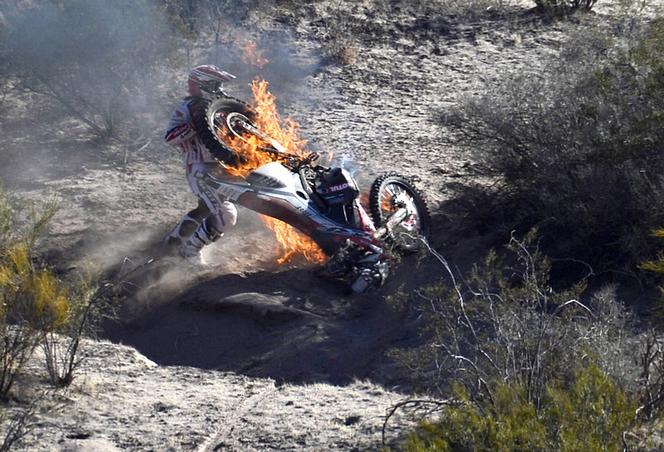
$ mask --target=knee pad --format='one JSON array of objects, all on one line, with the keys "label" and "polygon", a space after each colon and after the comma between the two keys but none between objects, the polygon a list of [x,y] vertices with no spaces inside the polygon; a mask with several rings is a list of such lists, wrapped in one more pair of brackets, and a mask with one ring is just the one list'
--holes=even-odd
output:
[{"label": "knee pad", "polygon": [[220,208],[213,214],[207,218],[214,222],[212,223],[222,233],[229,228],[233,227],[237,221],[237,210],[233,203],[227,202],[221,203]]},{"label": "knee pad", "polygon": [[219,215],[223,221],[226,227],[232,227],[236,225],[237,221],[237,209],[234,204],[228,201],[222,203]]}]

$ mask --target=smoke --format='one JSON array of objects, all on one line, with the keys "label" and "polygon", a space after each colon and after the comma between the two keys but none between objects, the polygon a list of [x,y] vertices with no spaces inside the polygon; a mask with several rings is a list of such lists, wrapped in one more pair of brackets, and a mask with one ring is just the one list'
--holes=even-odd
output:
[{"label": "smoke", "polygon": [[159,99],[159,84],[164,63],[175,54],[176,45],[172,25],[155,3],[147,0],[130,1],[78,0],[59,2],[46,0],[8,9],[6,16],[6,35],[0,46],[1,70],[4,77],[12,77],[19,81],[22,87],[50,98],[52,106],[58,106],[64,116],[73,117],[85,124],[90,131],[101,137],[124,137],[128,128],[134,127],[138,123],[134,119],[152,110]]},{"label": "smoke", "polygon": [[[285,111],[293,102],[315,102],[306,90],[304,80],[320,69],[320,60],[311,53],[302,55],[290,34],[282,29],[263,30],[259,24],[248,25],[246,17],[255,5],[235,2],[196,1],[122,0],[69,0],[65,2],[46,0],[25,3],[15,0],[14,6],[5,8],[5,26],[0,19],[0,36],[4,35],[0,47],[0,73],[5,77],[20,81],[21,86],[50,97],[52,106],[57,104],[62,114],[82,122],[97,136],[127,138],[149,135],[150,130],[167,119],[169,110],[179,97],[185,97],[186,75],[191,67],[200,64],[214,64],[236,75],[238,79],[227,87],[233,95],[246,98],[250,95],[249,84],[255,78],[266,79]],[[248,64],[243,51],[245,44],[251,40],[270,62],[259,66]]]},{"label": "smoke", "polygon": [[[320,100],[306,89],[306,79],[320,70],[321,61],[314,50],[300,50],[291,34],[279,27],[248,26],[247,15],[252,3],[206,1],[106,0],[16,0],[3,3],[0,21],[0,74],[20,88],[10,95],[11,119],[0,119],[0,127],[7,130],[4,151],[8,165],[0,171],[1,179],[28,197],[39,198],[46,192],[57,192],[65,209],[55,217],[56,244],[69,251],[58,256],[61,260],[106,262],[110,266],[146,248],[158,247],[159,235],[195,204],[180,167],[178,155],[163,144],[162,136],[172,109],[186,93],[186,76],[192,65],[215,64],[238,77],[226,88],[230,94],[249,100],[249,83],[256,78],[266,79],[277,98],[280,113],[306,125],[306,118],[299,114]],[[261,266],[274,257],[272,252],[265,253],[266,230],[252,212],[243,211],[237,233],[231,233],[214,250],[215,260],[229,259],[238,268],[246,270],[245,261]],[[251,39],[269,62],[259,67],[247,63],[242,51],[246,41]],[[240,249],[230,242],[247,241],[247,231],[253,246]],[[182,9],[187,5],[197,6],[188,12]],[[141,148],[140,156],[132,153]]]}]

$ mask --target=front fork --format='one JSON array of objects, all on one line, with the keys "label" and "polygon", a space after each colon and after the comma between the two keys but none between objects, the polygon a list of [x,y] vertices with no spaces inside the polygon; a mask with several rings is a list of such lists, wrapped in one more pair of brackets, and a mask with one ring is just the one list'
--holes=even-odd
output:
[{"label": "front fork", "polygon": [[373,237],[375,239],[381,239],[390,234],[394,227],[398,225],[408,217],[408,209],[404,207],[401,207],[388,218],[384,225],[379,228],[374,232]]},{"label": "front fork", "polygon": [[353,202],[356,210],[357,210],[360,223],[360,228],[366,232],[371,234],[375,233],[376,229],[375,225],[360,202],[359,198],[356,198]]},{"label": "front fork", "polygon": [[371,234],[373,239],[377,240],[381,239],[391,232],[393,228],[406,219],[408,215],[408,209],[405,207],[401,207],[391,215],[381,227],[377,229],[373,222],[360,202],[359,199],[354,199],[354,206],[358,213],[361,229]]}]

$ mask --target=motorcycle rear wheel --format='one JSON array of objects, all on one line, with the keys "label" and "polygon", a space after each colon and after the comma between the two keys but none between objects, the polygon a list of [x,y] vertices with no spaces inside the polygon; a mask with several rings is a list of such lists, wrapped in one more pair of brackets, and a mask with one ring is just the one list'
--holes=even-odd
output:
[{"label": "motorcycle rear wheel", "polygon": [[370,211],[376,228],[382,227],[392,213],[401,207],[406,207],[408,211],[408,217],[389,232],[389,241],[393,243],[402,251],[408,253],[414,253],[420,250],[422,246],[421,238],[428,238],[430,230],[431,221],[429,209],[423,195],[410,179],[395,172],[390,172],[376,179],[371,187],[369,199]]}]

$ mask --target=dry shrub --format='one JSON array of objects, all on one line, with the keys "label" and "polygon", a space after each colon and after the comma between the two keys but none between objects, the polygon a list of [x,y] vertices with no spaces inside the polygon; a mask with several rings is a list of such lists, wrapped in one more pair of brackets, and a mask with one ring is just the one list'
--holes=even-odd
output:
[{"label": "dry shrub", "polygon": [[655,243],[649,232],[664,222],[664,129],[660,126],[664,111],[664,20],[658,19],[643,27],[627,24],[602,27],[591,26],[572,35],[558,58],[536,73],[510,76],[500,88],[484,96],[469,98],[459,110],[446,114],[444,122],[456,130],[486,175],[495,177],[496,185],[467,187],[459,192],[458,199],[465,202],[478,225],[486,225],[503,240],[513,229],[523,233],[534,227],[539,228],[547,254],[553,257],[583,259],[597,271],[633,269],[644,256],[651,255]]},{"label": "dry shrub", "polygon": [[454,281],[451,289],[445,284],[430,286],[416,295],[415,301],[422,311],[427,341],[419,348],[396,352],[397,356],[410,367],[411,375],[416,375],[425,390],[440,394],[448,392],[450,382],[460,383],[473,398],[494,398],[491,388],[495,382],[500,381],[521,387],[527,400],[539,407],[549,381],[568,376],[571,371],[590,359],[621,380],[635,377],[624,370],[628,366],[625,350],[630,347],[631,317],[610,288],[601,290],[583,304],[581,296],[586,284],[582,281],[564,290],[555,290],[550,279],[551,263],[534,244],[533,232],[522,241],[512,238],[503,257],[491,251],[482,264],[474,267],[462,284]]},{"label": "dry shrub", "polygon": [[594,7],[598,0],[534,0],[538,8],[545,12],[555,14],[568,14],[578,10],[585,11],[589,11]]},{"label": "dry shrub", "polygon": [[53,328],[60,323],[64,322],[67,314],[67,295],[66,290],[50,271],[37,268],[34,264],[32,253],[37,239],[55,212],[55,205],[51,204],[42,211],[32,210],[32,215],[27,221],[27,227],[20,228],[21,221],[14,206],[6,195],[0,191],[0,381],[0,397],[7,397],[19,373],[39,343],[42,336],[42,329]]},{"label": "dry shrub", "polygon": [[508,8],[512,6],[515,2],[510,0],[441,0],[438,5],[438,9],[441,14],[452,16],[480,17],[489,13],[494,14],[503,12]]},{"label": "dry shrub", "polygon": [[173,32],[160,7],[148,0],[109,3],[99,0],[75,0],[64,2],[40,0],[32,2],[10,1],[4,12],[5,24],[3,38],[0,42],[0,71],[2,77],[20,81],[19,86],[45,96],[65,114],[82,122],[96,135],[103,138],[121,136],[139,113],[150,112],[154,105],[157,85],[166,59],[174,51]]},{"label": "dry shrub", "polygon": [[632,364],[630,352],[636,342],[631,317],[610,288],[603,289],[582,303],[583,282],[562,290],[554,288],[550,280],[550,262],[536,246],[534,232],[522,240],[512,239],[503,257],[493,252],[459,284],[442,256],[437,255],[452,277],[452,288],[444,284],[427,288],[416,295],[415,299],[425,325],[424,335],[427,339],[420,347],[394,353],[412,374],[419,378],[420,389],[456,401],[443,407],[438,421],[424,425],[406,443],[406,450],[610,450],[622,445],[623,433],[633,425],[637,401],[624,387],[636,388],[638,369]]},{"label": "dry shrub", "polygon": [[[639,410],[642,417],[648,420],[655,419],[664,413],[664,340],[656,329],[645,333],[638,363],[640,367],[640,392],[642,405]],[[649,260],[641,263],[640,268],[655,273],[661,279],[664,275],[664,252],[660,251],[655,259]],[[664,315],[664,286],[659,286],[661,297],[659,305],[653,311],[652,319],[661,326]],[[659,228],[652,233],[660,240],[664,239],[664,229]]]},{"label": "dry shrub", "polygon": [[[101,317],[103,308],[101,301],[107,290],[91,282],[71,284],[59,279],[52,271],[36,262],[37,240],[57,209],[54,202],[39,208],[12,202],[6,194],[0,192],[0,397],[7,397],[19,373],[38,345],[44,349],[46,370],[51,381],[55,386],[66,386],[72,382],[75,371],[80,363],[79,346],[81,337],[90,332]],[[26,211],[31,212],[25,219],[20,213]]]},{"label": "dry shrub", "polygon": [[638,358],[638,363],[640,370],[639,381],[640,385],[639,389],[641,405],[638,410],[638,414],[644,419],[649,420],[655,419],[661,416],[664,411],[664,339],[658,336],[657,331],[649,331],[644,337],[640,354]]},{"label": "dry shrub", "polygon": [[11,414],[9,409],[3,408],[0,413],[0,424],[4,427],[0,431],[0,437],[2,441],[0,444],[0,452],[7,452],[11,450],[17,450],[24,438],[30,434],[38,427],[39,423],[35,418],[38,411],[42,414],[47,413],[56,407],[45,406],[44,402],[49,392],[41,392],[33,397],[30,402],[21,407],[13,407]]},{"label": "dry shrub", "polygon": [[350,40],[342,39],[338,40],[335,40],[329,45],[328,52],[331,59],[344,66],[353,65],[357,62],[359,51],[359,47],[357,43]]},{"label": "dry shrub", "polygon": [[67,317],[65,321],[55,324],[49,329],[42,328],[42,336],[40,345],[44,353],[45,365],[51,383],[57,387],[64,387],[71,384],[77,370],[84,359],[80,349],[82,340],[84,336],[92,337],[96,334],[99,321],[108,315],[112,310],[106,302],[109,297],[107,289],[115,287],[111,285],[101,285],[96,278],[89,277],[82,280],[70,288],[67,300]]}]

